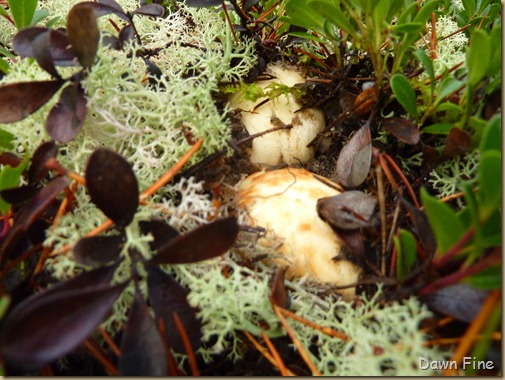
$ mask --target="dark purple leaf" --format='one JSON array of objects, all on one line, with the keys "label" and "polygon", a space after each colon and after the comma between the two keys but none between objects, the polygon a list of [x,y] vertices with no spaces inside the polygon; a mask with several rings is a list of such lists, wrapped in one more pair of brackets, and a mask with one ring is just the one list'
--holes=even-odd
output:
[{"label": "dark purple leaf", "polygon": [[108,217],[121,226],[126,226],[131,222],[137,210],[139,203],[139,192],[137,180],[133,171],[129,163],[122,157],[118,154],[108,149],[100,148],[94,151],[89,159],[87,164],[85,177],[89,194],[93,203]]},{"label": "dark purple leaf", "polygon": [[135,31],[132,25],[130,24],[122,28],[119,34],[119,40],[122,47],[126,41],[127,42],[133,40],[135,36]]},{"label": "dark purple leaf", "polygon": [[418,143],[420,138],[420,132],[418,127],[414,121],[408,120],[404,118],[396,117],[389,118],[382,118],[382,124],[384,129],[391,133],[401,141],[407,144],[414,145]]},{"label": "dark purple leaf", "polygon": [[36,81],[34,82],[25,82],[8,84],[0,87],[0,123],[12,123],[23,119],[37,110],[52,98],[52,97],[60,88],[64,82],[62,81]]},{"label": "dark purple leaf", "polygon": [[371,135],[368,121],[364,126],[360,128],[344,147],[341,151],[336,164],[336,172],[339,181],[343,186],[353,188],[358,186],[365,181],[370,169],[372,148],[371,141]]},{"label": "dark purple leaf", "polygon": [[167,376],[167,364],[164,344],[155,322],[151,317],[147,306],[138,289],[135,294],[133,302],[123,334],[121,345],[121,355],[119,359],[118,367],[120,376]]},{"label": "dark purple leaf", "polygon": [[152,250],[156,250],[173,238],[179,236],[179,232],[174,228],[169,225],[165,222],[161,220],[152,220],[148,221],[140,221],[139,226],[143,234],[147,235],[147,234],[151,233],[153,237],[153,241],[149,243]]},{"label": "dark purple leaf", "polygon": [[234,217],[228,217],[197,228],[185,234],[174,238],[159,248],[156,256],[149,261],[154,264],[173,264],[194,263],[216,257],[224,253],[232,246],[236,239],[239,231],[239,227]]},{"label": "dark purple leaf", "polygon": [[45,166],[48,160],[52,158],[56,158],[58,153],[58,147],[55,142],[51,140],[43,143],[37,147],[31,158],[31,163],[28,172],[28,181],[30,184],[39,182],[47,176],[49,169]]},{"label": "dark purple leaf", "polygon": [[23,186],[1,190],[0,193],[2,199],[11,204],[19,204],[28,200],[33,197],[37,194],[37,188],[31,185],[25,185]]},{"label": "dark purple leaf", "polygon": [[9,365],[26,370],[36,370],[74,350],[85,339],[93,332],[110,310],[113,304],[124,288],[126,284],[111,286],[107,284],[102,284],[76,288],[75,283],[67,288],[63,285],[55,291],[49,291],[34,295],[21,303],[9,313],[2,325],[0,333],[0,350],[3,360]]},{"label": "dark purple leaf", "polygon": [[456,284],[433,292],[426,296],[424,299],[430,309],[443,315],[452,317],[459,320],[469,323],[473,321],[479,312],[484,302],[489,295],[489,292],[476,288],[467,284]]},{"label": "dark purple leaf", "polygon": [[67,34],[72,46],[79,61],[83,67],[87,68],[92,66],[95,60],[99,41],[99,31],[95,13],[94,7],[87,3],[78,3],[72,7],[67,16]]},{"label": "dark purple leaf", "polygon": [[69,180],[65,177],[57,177],[45,185],[30,202],[25,205],[19,212],[13,227],[24,226],[27,228],[52,202],[69,184]]},{"label": "dark purple leaf", "polygon": [[321,219],[335,227],[346,230],[350,230],[359,228],[372,226],[372,219],[377,203],[377,197],[366,194],[361,191],[347,191],[338,195],[326,198],[322,198],[317,201],[317,211]]},{"label": "dark purple leaf", "polygon": [[136,14],[148,16],[159,17],[159,18],[163,17],[165,13],[165,9],[162,5],[158,4],[146,4],[141,6],[132,12],[132,14]]},{"label": "dark purple leaf", "polygon": [[50,49],[51,31],[46,31],[39,34],[33,39],[33,49],[34,57],[41,68],[47,72],[53,77],[57,79],[61,79],[60,75],[56,69],[54,64]]},{"label": "dark purple leaf", "polygon": [[290,301],[284,282],[285,278],[285,273],[287,269],[287,266],[278,268],[275,274],[273,282],[271,289],[271,293],[270,298],[273,303],[278,306],[285,309],[289,309],[289,305]]},{"label": "dark purple leaf", "polygon": [[96,13],[96,16],[99,17],[113,13],[128,23],[131,23],[131,19],[121,7],[118,3],[113,0],[100,0],[96,3],[86,2],[86,3],[93,7]]},{"label": "dark purple leaf", "polygon": [[201,330],[202,325],[201,320],[197,317],[198,309],[190,306],[187,300],[189,291],[180,285],[177,281],[157,267],[146,265],[148,273],[148,287],[149,301],[155,313],[156,320],[163,320],[168,343],[173,350],[180,353],[185,352],[184,344],[173,318],[173,313],[176,312],[181,320],[189,340],[193,349],[197,349],[201,344],[202,335]]},{"label": "dark purple leaf", "polygon": [[49,48],[53,63],[58,66],[71,66],[75,65],[74,59],[76,58],[74,51],[70,48],[70,43],[67,36],[63,32],[56,30],[48,29],[44,27],[29,27],[23,29],[16,34],[13,40],[13,48],[22,56],[35,58],[35,39],[41,34],[48,32],[50,33],[50,41]]},{"label": "dark purple leaf", "polygon": [[46,119],[46,129],[48,133],[54,140],[62,142],[70,142],[80,131],[85,121],[87,112],[87,101],[84,92],[79,83],[73,83],[62,90],[60,97],[59,102],[53,106]]},{"label": "dark purple leaf", "polygon": [[45,210],[49,207],[54,200],[69,184],[69,180],[65,177],[57,177],[46,185],[26,204],[20,209],[8,236],[2,247],[0,254],[0,265],[11,255],[29,227],[40,215]]},{"label": "dark purple leaf", "polygon": [[123,247],[122,243],[123,241],[123,236],[119,235],[112,235],[108,236],[100,236],[84,237],[79,240],[73,249],[73,256],[75,261],[83,265],[94,266],[103,265],[117,259]]},{"label": "dark purple leaf", "polygon": [[187,0],[186,3],[188,6],[193,7],[205,7],[216,6],[221,5],[222,1],[220,0]]},{"label": "dark purple leaf", "polygon": [[[342,240],[349,250],[350,254],[351,254],[355,257],[362,259],[365,255],[365,251],[364,238],[363,233],[358,229],[350,230],[346,230],[331,226],[336,235]],[[338,257],[333,259],[338,261]]]},{"label": "dark purple leaf", "polygon": [[451,129],[447,137],[446,143],[442,155],[445,158],[453,158],[465,154],[469,150],[472,137],[470,133],[459,128],[456,127]]},{"label": "dark purple leaf", "polygon": [[424,248],[424,252],[427,257],[431,257],[435,253],[437,246],[436,238],[431,228],[425,213],[419,210],[407,201],[400,195],[400,199],[403,205],[409,210],[419,241]]}]

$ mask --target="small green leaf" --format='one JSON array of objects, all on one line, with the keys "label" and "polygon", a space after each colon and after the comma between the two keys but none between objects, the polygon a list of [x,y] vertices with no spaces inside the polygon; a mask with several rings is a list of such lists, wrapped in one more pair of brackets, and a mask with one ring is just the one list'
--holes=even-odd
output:
[{"label": "small green leaf", "polygon": [[447,97],[455,92],[460,88],[463,86],[463,82],[460,81],[453,77],[445,77],[441,82],[438,87],[438,91],[437,96],[435,102],[435,104],[437,104],[444,100]]},{"label": "small green leaf", "polygon": [[472,16],[474,16],[476,8],[476,1],[474,0],[462,0],[463,7],[465,11],[468,18],[472,18]]},{"label": "small green leaf", "polygon": [[7,150],[13,149],[14,146],[13,146],[12,142],[16,136],[11,133],[7,131],[0,129],[0,148],[4,148],[2,149]]},{"label": "small green leaf", "polygon": [[[29,154],[27,153],[24,158],[20,165],[14,168],[8,165],[3,168],[0,172],[0,190],[11,188],[18,186],[21,175],[24,170],[28,164],[30,160]],[[0,213],[4,214],[10,209],[11,205],[8,203],[0,196]]]},{"label": "small green leaf", "polygon": [[420,32],[424,26],[424,24],[420,23],[414,23],[413,22],[409,23],[397,24],[391,27],[392,32],[396,34],[411,34]]},{"label": "small green leaf", "polygon": [[489,120],[481,138],[480,147],[480,151],[483,152],[489,150],[494,150],[501,151],[502,147],[502,134],[501,115],[496,115]]},{"label": "small green leaf", "polygon": [[424,133],[447,135],[454,126],[452,123],[436,123],[429,126],[422,128],[421,132]]},{"label": "small green leaf", "polygon": [[468,83],[473,86],[477,85],[486,75],[491,58],[491,44],[490,39],[486,33],[480,29],[474,31],[470,41],[470,46],[466,53],[466,62],[468,69]]},{"label": "small green leaf", "polygon": [[495,209],[501,207],[501,202],[502,186],[501,182],[502,176],[501,152],[496,150],[488,150],[481,153],[480,163],[478,175],[479,183],[479,192],[481,211],[481,218],[485,221],[493,211]]},{"label": "small green leaf", "polygon": [[479,272],[465,279],[464,282],[471,285],[484,290],[492,290],[501,288],[502,280],[502,272],[501,265],[494,265]]},{"label": "small green leaf", "polygon": [[37,9],[34,14],[32,19],[30,23],[30,25],[34,26],[35,25],[39,22],[49,16],[49,14],[48,10],[44,9]]},{"label": "small green leaf", "polygon": [[414,89],[407,78],[401,74],[396,74],[391,77],[390,83],[392,90],[398,101],[408,113],[416,119],[418,118],[416,103],[416,95]]},{"label": "small green leaf", "polygon": [[0,71],[1,71],[6,74],[9,72],[10,68],[9,64],[2,58],[0,58]]},{"label": "small green leaf", "polygon": [[[315,11],[310,7],[308,7],[305,0],[288,0],[285,6],[285,13],[287,17],[287,22],[293,25],[301,26],[312,30],[321,31],[323,27],[324,23],[323,16],[319,13]],[[286,20],[286,18],[282,19]]]},{"label": "small green leaf", "polygon": [[38,0],[8,0],[8,5],[15,23],[18,30],[23,28],[29,26],[33,18],[36,8]]},{"label": "small green leaf", "polygon": [[433,64],[433,62],[423,49],[414,52],[415,57],[416,56],[423,66],[430,80],[431,92],[432,95],[434,93],[435,83],[435,72]]},{"label": "small green leaf", "polygon": [[344,12],[340,9],[339,4],[332,1],[324,0],[314,0],[309,2],[309,7],[314,9],[318,14],[322,15],[330,21],[335,26],[343,30],[348,33],[355,38],[359,38],[357,34],[357,30],[353,27],[349,19],[349,16],[346,16]]},{"label": "small green leaf", "polygon": [[421,200],[430,225],[437,241],[437,248],[436,253],[439,254],[443,253],[450,249],[461,237],[465,231],[462,223],[450,206],[440,201],[434,197],[428,194],[427,190],[423,187],[420,192],[421,196]]},{"label": "small green leaf", "polygon": [[440,0],[429,0],[424,3],[424,4],[419,10],[415,16],[413,21],[415,22],[419,22],[423,23],[427,22],[433,12],[438,8],[438,4],[440,3]]},{"label": "small green leaf", "polygon": [[397,278],[401,283],[405,279],[416,260],[417,255],[416,248],[416,240],[412,233],[404,229],[400,229],[400,237],[394,237],[394,241],[397,251]]}]

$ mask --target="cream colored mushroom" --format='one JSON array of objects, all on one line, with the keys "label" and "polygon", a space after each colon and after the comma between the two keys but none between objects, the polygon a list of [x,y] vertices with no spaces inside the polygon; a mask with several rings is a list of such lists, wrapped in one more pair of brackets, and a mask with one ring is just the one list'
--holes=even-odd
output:
[{"label": "cream colored mushroom", "polygon": [[[282,125],[291,125],[292,129],[286,129],[270,132],[253,140],[250,155],[250,161],[256,164],[273,165],[284,163],[290,165],[306,163],[313,158],[313,149],[306,146],[325,128],[325,121],[323,112],[315,108],[300,109],[303,107],[293,94],[281,95],[270,100],[255,109],[256,106],[268,98],[261,98],[253,102],[245,99],[241,91],[230,96],[229,105],[233,108],[239,110],[241,120],[250,136]],[[274,76],[274,79],[256,82],[257,86],[267,91],[267,87],[273,83],[279,83],[291,87],[297,84],[305,83],[306,79],[302,76],[297,68],[279,63],[268,64],[265,73]]]},{"label": "cream colored mushroom", "polygon": [[[342,244],[329,225],[319,218],[316,209],[316,204],[318,199],[339,194],[338,185],[331,182],[303,169],[291,168],[254,173],[240,183],[238,191],[238,206],[245,211],[250,219],[252,225],[264,227],[267,231],[267,238],[259,243],[268,245],[268,240],[275,238],[282,239],[283,243],[279,249],[286,259],[275,260],[280,265],[288,265],[287,277],[300,277],[307,274],[317,280],[339,286],[354,283],[358,280],[361,272],[360,268],[345,259],[333,260],[340,257]],[[348,300],[355,296],[355,287],[338,291]]]}]

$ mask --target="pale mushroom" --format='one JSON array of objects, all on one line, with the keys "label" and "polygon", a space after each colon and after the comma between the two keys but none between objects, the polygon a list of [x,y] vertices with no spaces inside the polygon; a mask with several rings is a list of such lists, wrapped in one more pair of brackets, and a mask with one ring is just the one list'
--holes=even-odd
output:
[{"label": "pale mushroom", "polygon": [[[339,286],[351,284],[358,281],[361,271],[359,267],[342,257],[341,252],[343,244],[328,224],[319,218],[316,209],[317,199],[339,194],[338,185],[303,169],[286,168],[278,170],[257,172],[244,179],[239,185],[238,194],[238,206],[245,211],[252,225],[267,229],[266,239],[260,240],[260,244],[266,244],[273,239],[280,239],[283,243],[278,250],[286,259],[276,259],[278,265],[288,265],[287,276],[291,278],[307,275],[322,282]],[[338,291],[346,300],[352,299],[355,294],[355,287]]]},{"label": "pale mushroom", "polygon": [[[250,162],[261,165],[277,165],[282,163],[291,165],[309,162],[313,157],[313,148],[306,147],[325,127],[325,120],[323,112],[316,108],[302,108],[301,104],[292,93],[280,95],[269,100],[255,109],[256,106],[268,98],[259,98],[255,102],[244,99],[244,92],[236,92],[229,98],[229,105],[240,112],[240,119],[249,134],[253,135],[276,127],[290,125],[291,129],[283,129],[267,133],[253,140],[250,155]],[[297,84],[304,84],[306,80],[297,68],[279,63],[268,64],[265,73],[272,75],[275,79],[257,81],[255,85],[268,92],[268,86],[275,82],[291,87]]]}]

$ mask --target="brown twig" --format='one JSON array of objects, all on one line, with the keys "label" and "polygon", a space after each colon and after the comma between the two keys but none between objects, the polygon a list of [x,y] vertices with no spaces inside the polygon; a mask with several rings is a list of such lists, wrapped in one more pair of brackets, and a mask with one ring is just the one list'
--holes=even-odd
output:
[{"label": "brown twig", "polygon": [[190,342],[186,331],[179,317],[177,312],[173,312],[173,317],[175,325],[181,337],[187,354],[191,369],[192,376],[199,376],[200,372],[198,368],[196,358]]},{"label": "brown twig", "polygon": [[280,355],[275,347],[263,330],[261,334],[264,341],[277,364],[277,368],[278,368],[281,374],[281,376],[288,376],[287,369]]}]

